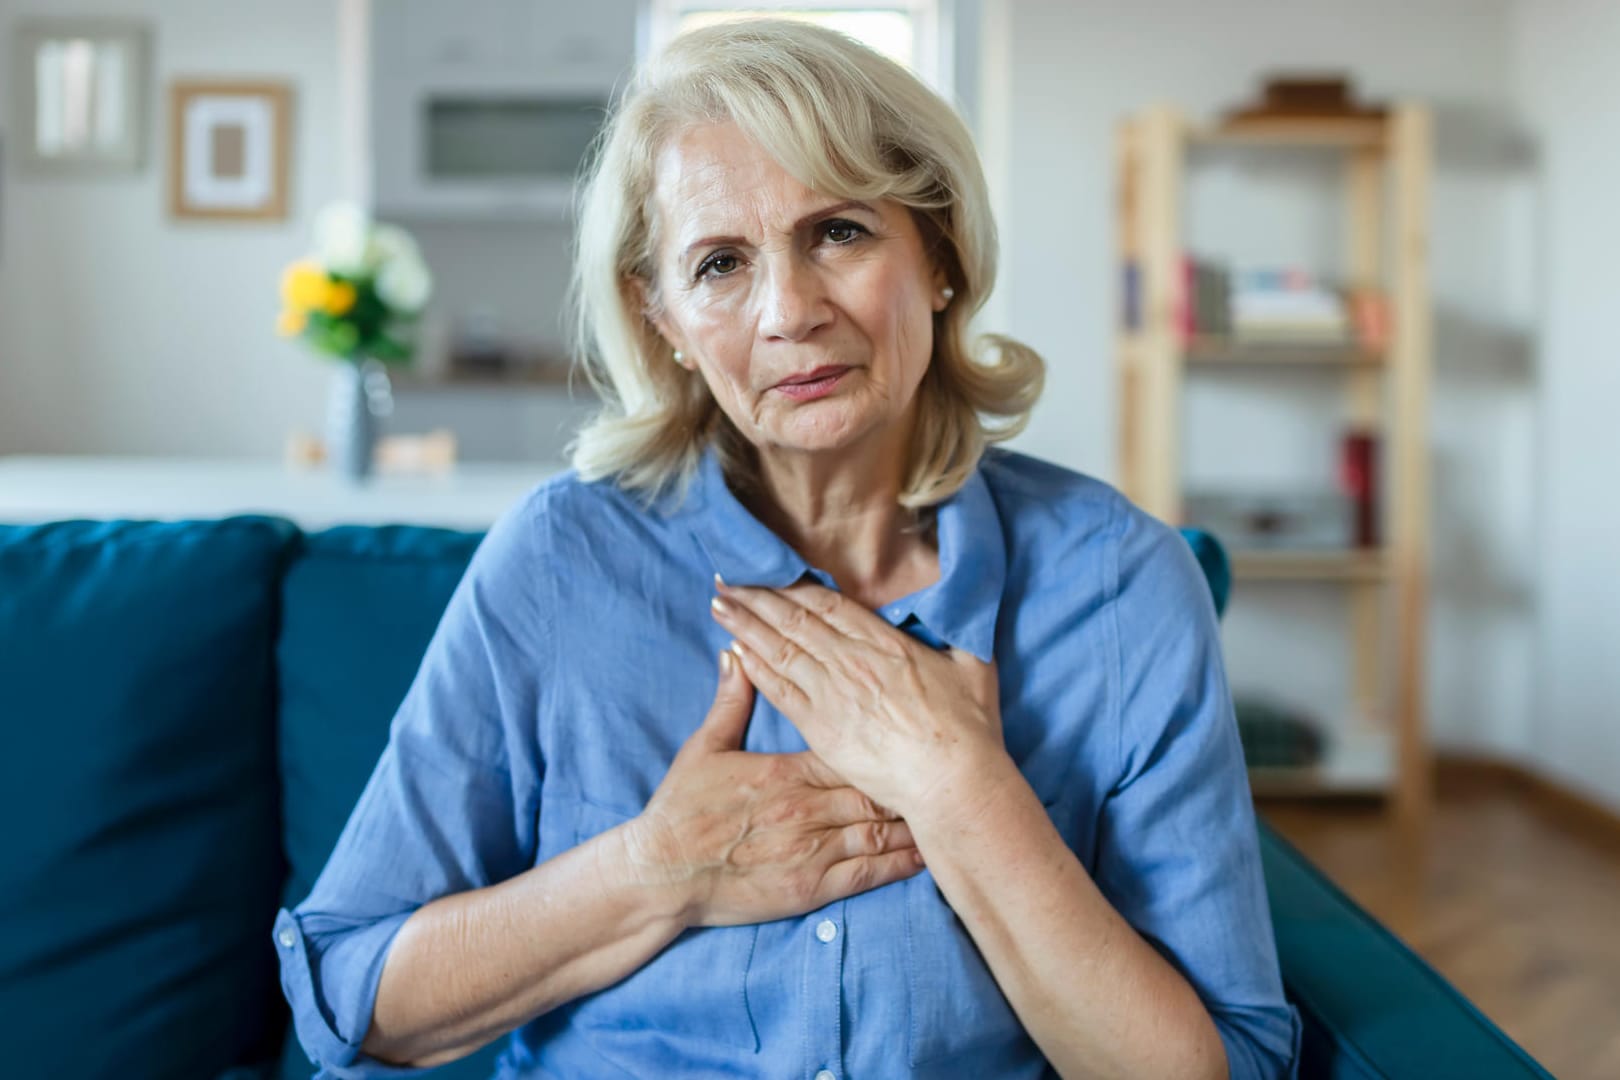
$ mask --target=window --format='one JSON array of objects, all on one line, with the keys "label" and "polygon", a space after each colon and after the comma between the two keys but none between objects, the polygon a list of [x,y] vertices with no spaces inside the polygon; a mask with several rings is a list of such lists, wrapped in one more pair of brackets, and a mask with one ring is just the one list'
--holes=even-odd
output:
[{"label": "window", "polygon": [[942,41],[938,0],[892,0],[888,3],[859,4],[834,0],[650,0],[643,38],[644,54],[654,53],[681,31],[735,19],[773,16],[798,19],[837,29],[912,69],[938,91],[948,87],[951,71],[949,51]]}]

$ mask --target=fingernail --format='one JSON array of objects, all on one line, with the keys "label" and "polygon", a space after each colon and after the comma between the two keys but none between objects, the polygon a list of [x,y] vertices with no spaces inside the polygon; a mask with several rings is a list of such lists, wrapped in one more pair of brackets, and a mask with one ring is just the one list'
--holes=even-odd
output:
[{"label": "fingernail", "polygon": [[714,580],[716,588],[722,592],[729,591],[730,587],[723,579],[717,571],[714,575]]},{"label": "fingernail", "polygon": [[711,599],[711,608],[717,615],[726,616],[731,613],[731,608],[729,604],[717,597]]},{"label": "fingernail", "polygon": [[729,650],[721,650],[719,656],[719,662],[721,671],[723,677],[730,677],[734,671],[736,662],[732,654]]}]

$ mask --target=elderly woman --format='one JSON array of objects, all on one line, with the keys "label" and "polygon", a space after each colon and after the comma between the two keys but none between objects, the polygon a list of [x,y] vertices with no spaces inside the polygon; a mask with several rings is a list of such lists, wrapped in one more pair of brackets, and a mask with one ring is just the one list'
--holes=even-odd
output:
[{"label": "elderly woman", "polygon": [[1294,1074],[1301,1026],[1281,987],[1244,768],[1208,589],[1184,540],[1100,481],[995,445],[1020,430],[1042,384],[1041,359],[1006,338],[973,355],[965,327],[991,288],[996,252],[984,181],[968,133],[951,108],[900,67],[837,34],[795,23],[750,21],[687,34],[644,72],[609,124],[585,192],[575,281],[581,324],[606,408],[575,439],[572,469],[539,487],[490,530],[454,595],[393,724],[387,747],[311,896],[276,921],[284,984],[304,1047],[329,1076],[373,1076],[451,1061],[510,1031],[501,1077],[1275,1077]]}]

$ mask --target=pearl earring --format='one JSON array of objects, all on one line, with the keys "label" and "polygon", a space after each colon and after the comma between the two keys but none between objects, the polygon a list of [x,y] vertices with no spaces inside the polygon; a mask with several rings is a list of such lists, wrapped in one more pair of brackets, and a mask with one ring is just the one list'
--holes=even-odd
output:
[{"label": "pearl earring", "polygon": [[954,298],[955,292],[952,287],[946,286],[941,291],[941,295],[944,300],[948,302]]},{"label": "pearl earring", "polygon": [[679,350],[673,351],[673,358],[675,362],[680,363],[683,361],[683,353]]}]

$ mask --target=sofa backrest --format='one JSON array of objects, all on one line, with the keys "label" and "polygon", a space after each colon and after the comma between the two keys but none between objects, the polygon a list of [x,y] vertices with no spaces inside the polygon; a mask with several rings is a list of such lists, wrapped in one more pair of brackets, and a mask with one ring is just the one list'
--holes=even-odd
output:
[{"label": "sofa backrest", "polygon": [[[483,535],[435,528],[391,526],[383,527],[340,527],[307,536],[282,588],[283,620],[276,651],[279,694],[278,757],[283,789],[283,833],[289,867],[281,901],[289,907],[304,898],[327,861],[386,744],[392,718],[411,684],[440,617]],[[501,1040],[478,1053],[422,1075],[451,1080],[490,1077]],[[310,1066],[288,1029],[280,1076],[308,1080]]]}]

